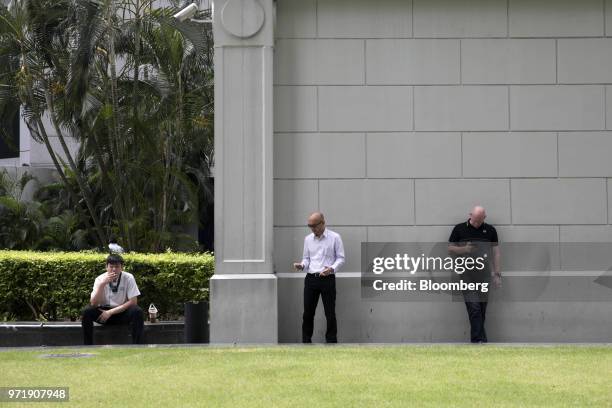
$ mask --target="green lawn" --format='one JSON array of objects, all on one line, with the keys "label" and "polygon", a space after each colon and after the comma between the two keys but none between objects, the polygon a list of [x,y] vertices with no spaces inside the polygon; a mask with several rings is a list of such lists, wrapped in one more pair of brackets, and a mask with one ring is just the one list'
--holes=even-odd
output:
[{"label": "green lawn", "polygon": [[[0,386],[70,386],[70,403],[30,403],[34,407],[52,406],[99,407],[301,407],[369,407],[444,406],[463,407],[514,406],[612,406],[612,346],[531,346],[523,347],[501,346],[442,345],[422,346],[321,346],[186,348],[106,348],[0,352]],[[91,352],[97,354],[91,358],[65,359],[42,359],[43,353]],[[27,406],[23,404],[9,403],[3,406]]]}]

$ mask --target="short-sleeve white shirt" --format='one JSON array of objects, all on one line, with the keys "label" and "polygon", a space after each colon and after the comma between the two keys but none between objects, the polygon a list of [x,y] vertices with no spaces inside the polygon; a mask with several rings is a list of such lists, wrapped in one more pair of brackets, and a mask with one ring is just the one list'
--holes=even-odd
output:
[{"label": "short-sleeve white shirt", "polygon": [[[109,284],[105,284],[103,288],[104,294],[104,303],[100,305],[107,305],[114,307],[121,305],[128,301],[128,300],[141,294],[135,280],[134,276],[130,273],[122,271],[121,278],[117,292],[112,292]],[[98,276],[95,280],[92,292],[92,296],[98,284],[104,279],[105,279],[106,273],[105,273]]]}]

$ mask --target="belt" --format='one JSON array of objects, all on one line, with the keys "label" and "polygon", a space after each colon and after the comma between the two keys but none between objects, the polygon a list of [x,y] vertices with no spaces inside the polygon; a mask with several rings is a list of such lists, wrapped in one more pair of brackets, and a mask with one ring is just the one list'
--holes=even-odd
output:
[{"label": "belt", "polygon": [[319,277],[323,278],[332,277],[336,274],[332,273],[328,275],[323,275],[320,273],[310,273],[307,275],[311,275],[315,277]]}]

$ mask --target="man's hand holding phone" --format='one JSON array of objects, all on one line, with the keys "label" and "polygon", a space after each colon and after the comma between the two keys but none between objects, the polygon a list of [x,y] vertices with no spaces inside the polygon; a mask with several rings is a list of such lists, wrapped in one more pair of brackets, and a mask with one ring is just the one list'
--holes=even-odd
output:
[{"label": "man's hand holding phone", "polygon": [[472,252],[476,247],[472,242],[467,242],[465,246],[463,247],[464,249],[464,254],[467,255],[471,254]]},{"label": "man's hand holding phone", "polygon": [[320,276],[327,276],[333,273],[333,268],[329,267],[326,267],[320,274]]}]

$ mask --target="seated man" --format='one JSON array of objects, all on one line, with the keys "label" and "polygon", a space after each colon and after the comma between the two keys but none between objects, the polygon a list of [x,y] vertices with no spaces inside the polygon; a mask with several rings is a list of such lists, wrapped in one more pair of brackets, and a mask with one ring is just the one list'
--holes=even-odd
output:
[{"label": "seated man", "polygon": [[112,254],[107,257],[106,264],[106,272],[98,276],[95,280],[90,299],[90,305],[82,311],[82,326],[85,345],[93,345],[93,325],[94,321],[104,324],[125,324],[130,323],[132,328],[132,340],[134,344],[140,344],[144,327],[143,312],[137,304],[137,297],[140,293],[133,275],[127,272],[122,271],[123,259],[119,254]]}]

